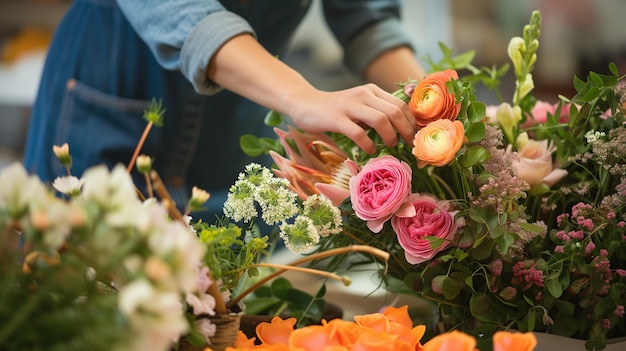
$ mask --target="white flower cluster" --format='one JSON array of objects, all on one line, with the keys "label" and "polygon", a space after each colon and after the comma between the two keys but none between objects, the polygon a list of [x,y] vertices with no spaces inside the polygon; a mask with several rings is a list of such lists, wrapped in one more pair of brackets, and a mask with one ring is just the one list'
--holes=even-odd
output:
[{"label": "white flower cluster", "polygon": [[[102,282],[117,290],[117,308],[126,319],[126,342],[119,345],[110,345],[110,350],[168,350],[173,342],[190,328],[184,313],[182,300],[186,293],[196,291],[198,283],[198,270],[205,250],[188,225],[170,219],[164,207],[154,200],[142,202],[138,199],[132,179],[121,165],[110,171],[103,165],[88,169],[81,180],[67,179],[69,186],[66,190],[73,194],[67,202],[57,197],[36,177],[28,175],[22,165],[16,163],[0,171],[0,232],[9,227],[19,231],[23,241],[41,252],[56,252],[65,244],[76,250],[85,250],[84,264],[95,278],[108,280]],[[63,179],[54,183],[62,187]],[[76,186],[83,188],[76,194]]]},{"label": "white flower cluster", "polygon": [[[256,208],[261,209],[261,218],[268,225],[280,224],[280,236],[285,242],[286,247],[292,251],[298,253],[306,251],[318,243],[320,236],[326,236],[340,232],[342,225],[340,210],[331,203],[327,198],[320,196],[311,196],[302,205],[298,201],[297,194],[289,189],[289,181],[284,178],[277,177],[267,168],[255,163],[247,165],[244,173],[240,173],[236,182],[229,190],[228,198],[224,205],[224,212],[226,216],[235,221],[251,222],[257,218],[259,213]],[[292,224],[286,222],[296,216]]]},{"label": "white flower cluster", "polygon": [[598,141],[599,140],[601,140],[607,135],[603,132],[591,130],[590,130],[586,132],[584,136],[589,144],[592,144]]}]

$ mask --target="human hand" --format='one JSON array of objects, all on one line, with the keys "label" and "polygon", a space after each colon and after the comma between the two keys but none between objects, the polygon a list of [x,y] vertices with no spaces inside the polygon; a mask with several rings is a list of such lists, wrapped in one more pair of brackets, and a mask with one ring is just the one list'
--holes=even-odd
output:
[{"label": "human hand", "polygon": [[388,148],[396,145],[398,141],[397,132],[406,142],[411,143],[417,130],[417,125],[415,119],[405,103],[391,94],[373,84],[367,84],[336,92],[327,92],[314,89],[305,93],[292,96],[294,109],[288,113],[296,126],[308,132],[314,133],[323,132],[336,132],[345,135],[354,141],[360,148],[369,153],[375,152],[376,147],[373,141],[366,133],[367,129],[374,129],[380,136]]}]

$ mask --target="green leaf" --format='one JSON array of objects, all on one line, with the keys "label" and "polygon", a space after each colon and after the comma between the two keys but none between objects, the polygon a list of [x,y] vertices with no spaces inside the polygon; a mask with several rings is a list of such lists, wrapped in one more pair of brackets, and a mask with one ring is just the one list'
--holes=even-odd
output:
[{"label": "green leaf", "polygon": [[425,239],[429,242],[429,243],[432,249],[436,249],[440,247],[443,244],[444,240],[443,238],[432,236],[426,236],[422,238]]},{"label": "green leaf", "polygon": [[487,322],[496,323],[498,322],[495,309],[492,301],[488,295],[482,293],[473,295],[470,299],[470,310],[472,315],[478,320],[482,322]]},{"label": "green leaf", "polygon": [[249,156],[254,157],[259,156],[268,152],[272,150],[279,152],[282,148],[282,146],[276,139],[265,137],[260,138],[254,135],[249,134],[245,134],[240,137],[240,147],[245,154]]},{"label": "green leaf", "polygon": [[290,294],[292,288],[292,284],[286,278],[280,277],[274,280],[271,284],[271,288],[273,295],[283,299],[285,300],[289,300],[289,292]]},{"label": "green leaf", "polygon": [[604,83],[602,79],[598,74],[594,72],[590,72],[589,75],[590,75],[590,79],[593,81],[596,86],[601,87],[605,84]]},{"label": "green leaf", "polygon": [[537,233],[541,233],[544,231],[544,227],[541,226],[536,224],[524,222],[517,222],[516,224],[520,226],[523,229],[530,232]]},{"label": "green leaf", "polygon": [[[484,124],[480,121],[482,121],[486,113],[486,107],[484,103],[480,102],[472,102],[468,107],[468,108],[467,112],[469,121],[474,123],[479,122],[484,126]],[[469,139],[471,140],[469,141],[475,141],[473,140]]]},{"label": "green leaf", "polygon": [[561,313],[565,315],[570,316],[574,315],[575,311],[575,305],[572,303],[567,301],[556,299],[555,302],[555,306],[558,310]]},{"label": "green leaf", "polygon": [[504,254],[508,253],[510,246],[514,243],[516,239],[516,235],[511,233],[504,233],[504,234],[500,236],[497,240],[503,254]]},{"label": "green leaf", "polygon": [[613,311],[616,307],[615,303],[612,299],[608,297],[604,297],[597,302],[594,308],[594,311],[596,315],[602,315],[609,311]]},{"label": "green leaf", "polygon": [[590,337],[585,343],[585,346],[586,350],[602,350],[606,348],[606,337],[603,333],[598,335]]},{"label": "green leaf", "polygon": [[256,315],[263,314],[272,307],[282,303],[283,300],[276,297],[256,297],[252,298],[245,299],[245,314]]},{"label": "green leaf", "polygon": [[558,299],[562,294],[563,293],[563,289],[558,279],[554,278],[555,279],[548,279],[546,282],[546,286],[548,290],[552,296]]},{"label": "green leaf", "polygon": [[443,281],[442,287],[444,296],[447,300],[451,300],[458,296],[460,289],[456,282],[451,278],[449,277],[445,277]]},{"label": "green leaf", "polygon": [[538,196],[546,193],[550,191],[550,187],[545,183],[542,182],[533,186],[529,191],[529,195],[534,196]]},{"label": "green leaf", "polygon": [[527,327],[529,332],[534,330],[536,322],[536,313],[534,309],[532,309],[528,311],[527,316]]},{"label": "green leaf", "polygon": [[240,137],[240,146],[243,152],[249,156],[253,157],[262,155],[265,149],[263,148],[259,138],[253,135],[249,134],[245,134]]},{"label": "green leaf", "polygon": [[454,69],[458,69],[465,68],[470,65],[474,58],[476,53],[475,50],[471,50],[453,57],[452,61]]},{"label": "green leaf", "polygon": [[600,92],[599,88],[594,86],[584,95],[583,100],[586,102],[590,102],[598,98]]},{"label": "green leaf", "polygon": [[584,89],[585,83],[583,80],[576,76],[574,76],[573,81],[573,83],[575,90],[579,92],[583,90],[581,89]]},{"label": "green leaf", "polygon": [[198,331],[193,330],[188,334],[187,334],[185,338],[190,345],[198,347],[201,347],[206,345],[206,340],[203,334]]},{"label": "green leaf", "polygon": [[273,110],[270,110],[266,115],[264,119],[264,123],[269,126],[274,127],[281,125],[283,123],[284,119],[282,114]]},{"label": "green leaf", "polygon": [[619,74],[616,64],[612,62],[610,62],[609,65],[609,69],[612,74],[617,77]]},{"label": "green leaf", "polygon": [[483,139],[486,129],[485,124],[481,122],[478,122],[471,124],[466,131],[465,134],[470,142],[477,142]]},{"label": "green leaf", "polygon": [[480,261],[488,258],[492,254],[495,243],[493,240],[485,240],[471,250],[470,251],[471,256],[475,259]]},{"label": "green leaf", "polygon": [[291,308],[292,312],[295,310],[304,310],[308,308],[313,298],[311,295],[301,290],[292,288],[287,291],[287,296],[283,299],[289,301]]}]

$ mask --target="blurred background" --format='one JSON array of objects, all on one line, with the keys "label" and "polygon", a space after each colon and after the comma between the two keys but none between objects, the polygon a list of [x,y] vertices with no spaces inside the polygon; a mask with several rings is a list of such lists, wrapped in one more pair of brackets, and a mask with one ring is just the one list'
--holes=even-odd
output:
[{"label": "blurred background", "polygon": [[[418,51],[418,56],[426,68],[425,57],[430,56],[435,62],[442,57],[437,42],[443,42],[457,54],[470,50],[476,50],[475,66],[488,66],[507,62],[506,49],[511,37],[520,35],[533,10],[541,10],[543,18],[538,60],[534,74],[537,95],[556,98],[557,93],[570,96],[572,92],[572,79],[574,74],[584,77],[590,69],[601,74],[608,71],[608,62],[615,62],[622,73],[626,72],[626,0],[471,0],[404,0],[403,22]],[[57,23],[71,4],[70,0],[0,0],[0,168],[15,160],[20,160],[31,105],[34,100],[47,46]],[[327,90],[340,89],[360,83],[358,79],[342,67],[340,48],[324,22],[319,0],[313,0],[312,9],[294,36],[291,48],[285,60],[319,88]]]}]

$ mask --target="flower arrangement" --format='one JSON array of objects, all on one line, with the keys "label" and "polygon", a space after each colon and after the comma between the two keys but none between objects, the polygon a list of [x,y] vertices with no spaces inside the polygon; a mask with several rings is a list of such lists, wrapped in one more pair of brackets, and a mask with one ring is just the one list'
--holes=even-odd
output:
[{"label": "flower arrangement", "polygon": [[[428,328],[429,336],[454,329],[473,334],[481,345],[488,345],[496,331],[512,329],[551,333],[586,340],[586,349],[604,349],[608,338],[625,336],[626,274],[626,84],[614,64],[609,64],[610,75],[592,73],[584,80],[574,76],[575,97],[558,96],[558,102],[541,101],[533,96],[533,70],[539,46],[541,14],[535,11],[520,37],[511,38],[508,49],[511,65],[478,68],[472,65],[473,51],[455,56],[443,44],[444,60],[431,62],[432,72],[422,80],[403,83],[394,95],[406,101],[420,127],[411,146],[402,142],[393,148],[385,147],[381,141],[375,154],[366,154],[343,135],[307,134],[294,128],[276,129],[278,143],[246,136],[241,139],[243,150],[268,148],[277,166],[276,174],[289,180],[293,190],[303,199],[321,193],[343,210],[343,233],[318,239],[317,252],[357,244],[370,245],[390,253],[389,271],[381,274],[387,288],[418,295],[432,302],[438,316]],[[504,101],[500,92],[501,81],[512,64],[515,86],[511,101]],[[500,105],[488,106],[476,97],[477,84],[483,84],[499,98]]]},{"label": "flower arrangement", "polygon": [[[413,323],[408,313],[407,305],[398,308],[386,307],[382,312],[355,316],[353,321],[335,319],[318,326],[307,326],[294,330],[295,318],[283,320],[279,317],[274,317],[270,323],[266,322],[259,324],[256,329],[257,336],[261,342],[259,346],[255,344],[256,337],[248,338],[241,333],[234,347],[226,349],[230,351],[265,350],[350,350],[379,351],[383,350],[404,351],[443,351],[447,350],[462,351],[476,351],[476,340],[471,336],[461,332],[453,331],[442,334],[430,340],[422,345],[420,341],[425,332],[425,325],[420,325],[413,327]],[[494,337],[495,350],[522,351],[529,351],[535,348],[537,341],[532,333],[497,332]]]},{"label": "flower arrangement", "polygon": [[[240,301],[270,280],[289,270],[301,271],[350,284],[350,278],[329,272],[298,266],[315,259],[352,252],[364,253],[383,261],[389,257],[385,252],[363,245],[330,250],[286,265],[279,265],[266,262],[270,252],[269,234],[260,232],[256,224],[259,217],[267,226],[280,225],[280,236],[288,249],[298,252],[312,247],[310,235],[327,236],[341,231],[340,211],[326,198],[314,195],[302,203],[289,188],[288,180],[276,176],[267,168],[257,164],[249,164],[231,188],[225,208],[225,217],[212,224],[193,220],[192,214],[200,210],[211,194],[194,186],[190,199],[182,208],[175,204],[156,171],[152,169],[152,158],[139,153],[150,129],[162,125],[163,107],[154,100],[143,113],[147,124],[130,161],[135,167],[119,165],[110,170],[103,165],[91,167],[79,178],[71,174],[72,158],[68,144],[53,147],[53,151],[68,174],[55,179],[51,186],[28,174],[22,165],[15,163],[0,172],[0,299],[0,318],[7,322],[0,326],[0,344],[7,350],[54,348],[69,350],[179,350],[209,346],[221,351],[233,341],[223,337],[226,330],[238,332],[240,314],[246,310]],[[312,305],[298,313],[299,318],[320,321],[323,307],[314,313]],[[146,184],[146,195],[140,191],[130,173],[135,168]],[[317,294],[315,307],[323,306],[322,291]],[[264,275],[258,274],[261,268],[272,270]]]}]

